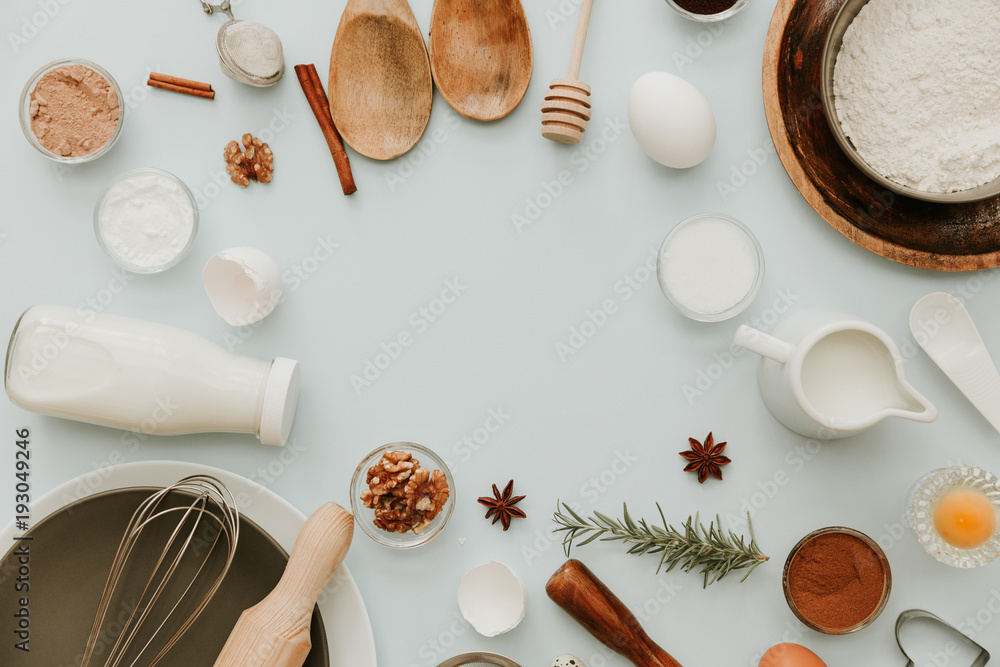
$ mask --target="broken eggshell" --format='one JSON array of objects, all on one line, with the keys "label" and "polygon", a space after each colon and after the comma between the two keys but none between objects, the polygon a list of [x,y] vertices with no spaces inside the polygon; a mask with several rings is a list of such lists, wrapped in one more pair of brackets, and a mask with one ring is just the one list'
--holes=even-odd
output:
[{"label": "broken eggshell", "polygon": [[244,326],[258,322],[271,313],[281,299],[282,293],[281,271],[274,259],[259,249],[247,247],[238,247],[219,252],[207,262],[202,275],[206,291],[215,310],[231,326]]},{"label": "broken eggshell", "polygon": [[469,570],[462,578],[458,593],[458,603],[463,616],[482,636],[493,637],[511,630],[517,626],[525,616],[528,598],[527,590],[523,581],[509,566],[496,561],[492,561]]}]

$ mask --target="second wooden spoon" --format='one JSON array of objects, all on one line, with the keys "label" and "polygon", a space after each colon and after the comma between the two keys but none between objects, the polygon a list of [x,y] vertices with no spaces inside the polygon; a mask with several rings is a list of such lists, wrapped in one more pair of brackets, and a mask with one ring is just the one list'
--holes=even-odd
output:
[{"label": "second wooden spoon", "polygon": [[433,97],[433,85],[426,47],[415,18],[406,0],[350,0],[343,13],[332,48],[328,88],[333,119],[344,140],[359,153],[373,159],[386,160],[397,157],[408,151],[419,141],[429,121]]},{"label": "second wooden spoon", "polygon": [[430,58],[434,81],[445,100],[458,112],[473,119],[491,121],[507,116],[522,100],[531,79],[533,57],[529,26],[520,0],[435,0],[432,14],[430,36]]}]

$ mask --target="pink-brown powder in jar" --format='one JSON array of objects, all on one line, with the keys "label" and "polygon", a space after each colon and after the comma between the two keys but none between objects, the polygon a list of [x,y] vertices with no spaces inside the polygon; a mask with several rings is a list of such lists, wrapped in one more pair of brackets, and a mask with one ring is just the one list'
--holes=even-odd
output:
[{"label": "pink-brown powder in jar", "polygon": [[111,139],[120,119],[120,101],[110,82],[98,72],[83,65],[64,65],[43,74],[30,94],[30,109],[31,129],[41,145],[50,152],[63,157],[81,157],[97,151]]}]

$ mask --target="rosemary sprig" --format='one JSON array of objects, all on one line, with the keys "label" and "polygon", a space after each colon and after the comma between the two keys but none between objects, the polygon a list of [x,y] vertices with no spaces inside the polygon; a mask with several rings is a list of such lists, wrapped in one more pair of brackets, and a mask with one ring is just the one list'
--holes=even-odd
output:
[{"label": "rosemary sprig", "polygon": [[737,536],[731,531],[725,534],[719,517],[706,528],[696,516],[688,518],[680,532],[666,522],[661,507],[656,504],[664,526],[650,525],[645,519],[633,520],[624,504],[624,519],[620,521],[595,511],[594,516],[588,519],[583,518],[565,503],[560,503],[567,513],[559,512],[559,501],[553,519],[560,526],[555,532],[565,531],[563,545],[567,558],[575,541],[578,548],[596,541],[620,541],[629,546],[628,554],[661,554],[657,574],[666,566],[667,573],[679,565],[687,573],[700,566],[705,588],[735,570],[747,569],[741,583],[755,569],[770,558],[762,553],[756,542],[748,513],[748,525],[750,533],[750,544],[746,544],[743,536]]}]

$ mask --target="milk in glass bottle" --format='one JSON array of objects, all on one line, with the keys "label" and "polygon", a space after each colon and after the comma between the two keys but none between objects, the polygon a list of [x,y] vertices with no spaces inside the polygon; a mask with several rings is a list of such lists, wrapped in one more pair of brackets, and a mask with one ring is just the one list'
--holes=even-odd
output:
[{"label": "milk in glass bottle", "polygon": [[167,325],[62,306],[40,305],[28,309],[20,318],[11,337],[6,357],[5,388],[10,400],[25,409],[47,415],[145,433],[168,435],[207,432],[254,433],[264,444],[283,445],[289,437],[299,390],[299,362],[280,357],[267,362],[233,354],[191,332]]}]

